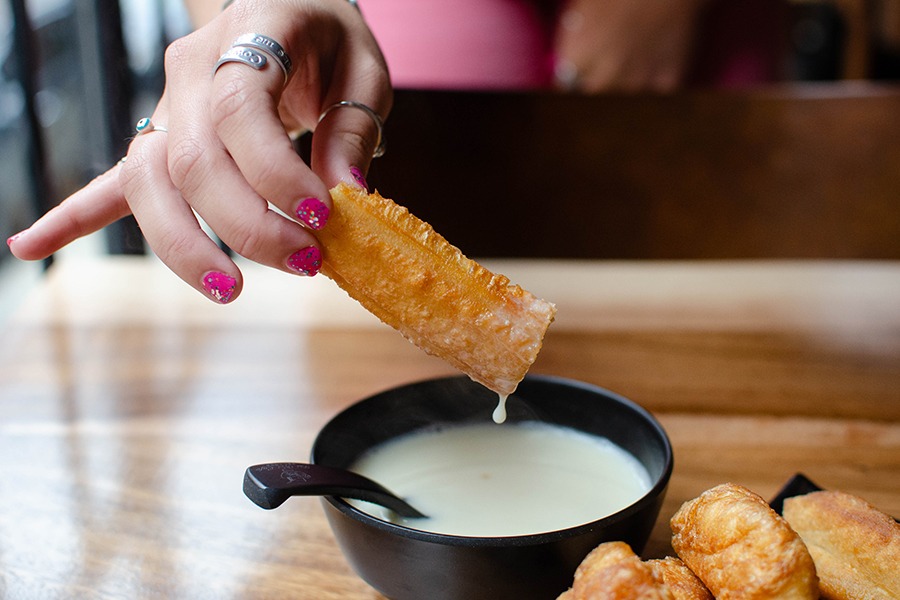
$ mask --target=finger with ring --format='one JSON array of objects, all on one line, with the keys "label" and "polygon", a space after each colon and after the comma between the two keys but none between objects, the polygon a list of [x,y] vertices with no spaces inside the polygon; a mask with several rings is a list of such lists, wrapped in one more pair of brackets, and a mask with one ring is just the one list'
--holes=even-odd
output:
[{"label": "finger with ring", "polygon": [[331,111],[341,108],[354,108],[363,111],[374,121],[377,131],[376,147],[373,153],[373,158],[377,158],[383,156],[386,150],[386,146],[383,134],[383,130],[384,124],[382,118],[370,107],[362,103],[348,100],[344,100],[336,103],[326,108],[319,117],[318,121],[320,124]]},{"label": "finger with ring", "polygon": [[148,117],[144,117],[137,122],[135,126],[136,135],[139,135],[149,133],[156,131],[161,132],[168,132],[168,128],[157,125]]},{"label": "finger with ring", "polygon": [[235,62],[250,66],[257,70],[263,69],[267,63],[267,59],[265,55],[260,52],[248,47],[233,47],[221,55],[214,68],[214,74],[223,65],[230,62]]},{"label": "finger with ring", "polygon": [[232,47],[250,47],[264,52],[276,60],[281,68],[286,78],[288,77],[292,69],[292,62],[282,45],[269,36],[256,33],[250,33],[239,36],[232,44]]}]

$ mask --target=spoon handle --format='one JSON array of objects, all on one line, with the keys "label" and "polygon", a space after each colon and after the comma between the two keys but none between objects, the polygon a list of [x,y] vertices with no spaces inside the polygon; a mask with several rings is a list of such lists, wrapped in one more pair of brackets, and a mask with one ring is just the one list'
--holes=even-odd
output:
[{"label": "spoon handle", "polygon": [[246,496],[257,505],[265,509],[275,509],[292,496],[316,496],[331,495],[362,500],[375,503],[390,509],[403,518],[426,518],[423,514],[379,484],[361,475],[348,471],[316,464],[298,463],[268,463],[251,466],[247,469],[244,476],[243,489]]}]

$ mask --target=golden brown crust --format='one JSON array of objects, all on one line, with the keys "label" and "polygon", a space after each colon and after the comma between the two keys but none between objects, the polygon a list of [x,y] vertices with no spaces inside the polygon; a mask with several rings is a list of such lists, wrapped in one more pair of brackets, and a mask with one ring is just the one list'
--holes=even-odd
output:
[{"label": "golden brown crust", "polygon": [[814,560],[820,580],[820,589],[824,599],[847,600],[900,598],[900,524],[861,498],[840,491],[822,491],[785,500],[783,514],[791,526],[801,536]]},{"label": "golden brown crust", "polygon": [[511,394],[537,357],[546,331],[555,316],[555,307],[470,260],[429,226],[392,201],[344,183],[331,190],[334,207],[326,227],[316,234],[324,248],[323,272],[367,309],[425,351],[444,359],[476,381],[501,394]]},{"label": "golden brown crust", "polygon": [[719,600],[739,599],[814,599],[818,597],[818,584],[812,559],[801,539],[780,516],[771,509],[761,497],[738,485],[723,484],[706,491],[697,498],[684,504],[671,519],[670,525],[673,532],[672,545],[678,555]]},{"label": "golden brown crust", "polygon": [[659,600],[713,600],[712,596],[702,583],[680,559],[670,557],[654,560],[642,561],[626,543],[615,541],[601,544],[582,561],[576,571],[572,588],[560,595],[556,600],[625,600],[636,599]]},{"label": "golden brown crust", "polygon": [[669,597],[656,581],[649,566],[640,559],[625,542],[608,542],[599,545],[583,560],[576,571],[572,588],[563,598],[567,600],[669,600]]},{"label": "golden brown crust", "polygon": [[667,590],[672,600],[714,600],[713,595],[693,572],[680,559],[673,557],[666,557],[662,559],[654,559],[646,561],[655,580]]}]

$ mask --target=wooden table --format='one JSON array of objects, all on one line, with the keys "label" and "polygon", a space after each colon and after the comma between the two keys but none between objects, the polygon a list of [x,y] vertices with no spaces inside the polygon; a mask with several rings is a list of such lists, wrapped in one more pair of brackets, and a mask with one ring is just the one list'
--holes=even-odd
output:
[{"label": "wooden table", "polygon": [[[221,308],[200,297],[152,259],[61,260],[0,330],[0,595],[7,598],[232,598],[373,599],[379,596],[353,574],[339,553],[316,499],[294,499],[272,513],[256,508],[240,492],[244,468],[256,462],[305,459],[317,429],[352,401],[393,385],[453,372],[443,363],[420,352],[351,302],[324,277],[304,281],[247,264],[245,293],[235,304]],[[900,515],[900,262],[517,262],[487,263],[560,306],[558,316],[533,371],[577,378],[615,390],[643,404],[660,418],[675,444],[676,465],[663,513],[645,555],[669,553],[667,519],[681,503],[719,482],[736,481],[770,498],[793,473],[802,471],[821,486],[856,492],[893,515]]]}]

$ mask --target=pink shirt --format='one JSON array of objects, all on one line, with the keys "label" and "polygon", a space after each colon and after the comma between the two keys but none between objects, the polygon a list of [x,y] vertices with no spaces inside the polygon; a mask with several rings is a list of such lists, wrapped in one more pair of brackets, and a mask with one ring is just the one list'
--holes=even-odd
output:
[{"label": "pink shirt", "polygon": [[[551,0],[358,0],[362,13],[384,52],[395,87],[425,89],[523,89],[546,88],[553,85],[553,39],[555,2]],[[752,0],[744,2],[721,0],[711,5],[707,20],[700,33],[698,59],[692,70],[689,84],[737,87],[777,78],[781,51],[778,40],[783,35],[782,12],[786,0]]]},{"label": "pink shirt", "polygon": [[385,54],[394,84],[398,88],[497,89],[545,87],[552,82],[552,24],[548,24],[531,2],[520,0],[360,0],[361,11]]}]

